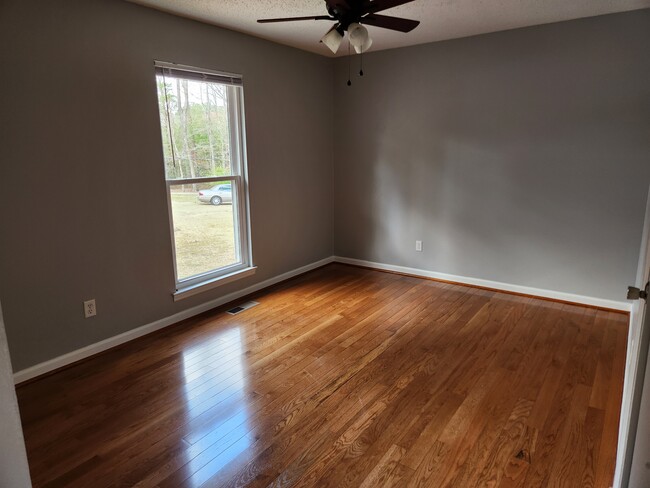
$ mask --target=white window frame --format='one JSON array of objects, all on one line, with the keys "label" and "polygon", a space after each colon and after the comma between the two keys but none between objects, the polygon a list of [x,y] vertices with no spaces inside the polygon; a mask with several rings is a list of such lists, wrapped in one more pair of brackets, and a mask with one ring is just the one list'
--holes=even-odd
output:
[{"label": "white window frame", "polygon": [[[251,275],[255,273],[256,268],[253,264],[252,255],[248,182],[247,160],[246,153],[243,87],[242,75],[239,75],[159,61],[155,61],[156,75],[161,70],[168,72],[170,76],[179,76],[179,72],[183,72],[220,78],[214,83],[221,83],[227,86],[231,153],[230,158],[231,174],[227,176],[169,179],[165,176],[173,265],[175,281],[174,301],[185,298]],[[235,243],[240,260],[236,263],[182,279],[178,277],[171,194],[171,187],[177,185],[203,183],[219,183],[222,182],[231,182],[233,193],[232,200],[235,230]]]}]

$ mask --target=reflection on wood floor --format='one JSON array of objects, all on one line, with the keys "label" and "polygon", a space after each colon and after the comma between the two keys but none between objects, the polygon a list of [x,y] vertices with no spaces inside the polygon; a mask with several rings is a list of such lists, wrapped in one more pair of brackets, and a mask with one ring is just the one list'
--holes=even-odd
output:
[{"label": "reflection on wood floor", "polygon": [[216,310],[120,347],[18,389],[34,487],[218,487],[255,486],[338,487],[431,486],[609,487],[613,476],[628,320],[627,315],[333,264],[256,295],[260,305],[235,316]]}]

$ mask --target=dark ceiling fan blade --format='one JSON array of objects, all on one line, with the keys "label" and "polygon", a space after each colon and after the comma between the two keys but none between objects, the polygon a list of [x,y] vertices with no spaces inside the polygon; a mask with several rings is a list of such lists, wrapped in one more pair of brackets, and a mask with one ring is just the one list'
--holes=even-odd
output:
[{"label": "dark ceiling fan blade", "polygon": [[420,23],[419,21],[382,15],[370,14],[360,19],[360,23],[366,25],[370,25],[378,27],[402,32],[406,33],[411,31],[417,27]]},{"label": "dark ceiling fan blade", "polygon": [[374,13],[389,9],[395,7],[408,3],[415,1],[413,0],[376,0],[369,2],[365,2],[368,4],[364,6],[364,11],[370,13]]},{"label": "dark ceiling fan blade", "polygon": [[296,17],[284,18],[264,19],[260,19],[256,21],[259,23],[270,23],[285,22],[294,21],[317,20],[336,20],[335,18],[329,16],[323,15],[321,16],[316,16]]}]

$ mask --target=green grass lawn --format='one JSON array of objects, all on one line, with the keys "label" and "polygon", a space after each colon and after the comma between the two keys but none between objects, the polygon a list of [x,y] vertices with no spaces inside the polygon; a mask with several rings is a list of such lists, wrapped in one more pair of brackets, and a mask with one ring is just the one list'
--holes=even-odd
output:
[{"label": "green grass lawn", "polygon": [[176,253],[177,276],[181,279],[228,265],[238,261],[236,254],[235,245],[233,215],[233,206],[229,204],[215,206],[198,202],[196,193],[186,193],[172,192],[171,197]]}]

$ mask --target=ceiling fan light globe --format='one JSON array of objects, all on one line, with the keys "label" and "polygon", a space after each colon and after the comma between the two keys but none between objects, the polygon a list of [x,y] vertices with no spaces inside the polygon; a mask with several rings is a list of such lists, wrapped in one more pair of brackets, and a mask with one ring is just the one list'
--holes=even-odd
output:
[{"label": "ceiling fan light globe", "polygon": [[364,53],[368,51],[372,45],[373,41],[370,37],[368,37],[365,43],[361,46],[354,46],[355,52],[358,54]]},{"label": "ceiling fan light globe", "polygon": [[320,41],[327,46],[334,54],[336,54],[342,42],[343,36],[335,29],[337,28],[333,28],[326,33]]},{"label": "ceiling fan light globe", "polygon": [[361,27],[361,24],[357,23],[350,23],[347,29],[348,33],[348,34],[352,36],[355,31]]},{"label": "ceiling fan light globe", "polygon": [[369,38],[368,30],[363,26],[357,23],[352,23],[348,28],[349,39],[352,46],[356,48],[362,48],[367,42]]}]

